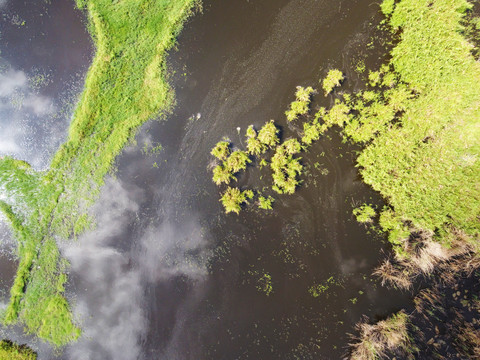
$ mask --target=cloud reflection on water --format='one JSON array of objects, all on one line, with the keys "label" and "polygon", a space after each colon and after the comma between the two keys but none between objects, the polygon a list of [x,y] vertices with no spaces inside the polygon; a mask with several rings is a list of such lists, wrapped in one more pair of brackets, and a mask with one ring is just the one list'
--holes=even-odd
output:
[{"label": "cloud reflection on water", "polygon": [[[97,219],[96,229],[84,235],[77,241],[63,244],[62,251],[71,263],[71,273],[75,289],[74,312],[83,330],[82,336],[78,342],[69,346],[66,351],[67,358],[73,360],[105,359],[126,360],[142,358],[142,341],[148,330],[149,323],[147,316],[149,301],[145,296],[145,289],[148,284],[168,281],[180,275],[196,282],[206,275],[206,263],[208,258],[207,243],[198,222],[194,216],[180,226],[175,226],[168,222],[150,227],[137,239],[127,239],[127,248],[123,248],[129,224],[138,216],[140,205],[145,198],[144,191],[134,185],[125,184],[117,180],[109,179],[102,190],[102,194],[94,209]],[[162,307],[162,303],[154,305]],[[179,325],[173,324],[175,329]]]}]

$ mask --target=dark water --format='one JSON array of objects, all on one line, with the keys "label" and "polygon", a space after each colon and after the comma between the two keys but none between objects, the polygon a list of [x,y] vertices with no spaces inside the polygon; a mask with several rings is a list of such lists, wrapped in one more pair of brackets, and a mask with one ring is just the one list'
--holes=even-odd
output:
[{"label": "dark water", "polygon": [[[225,135],[237,146],[242,147],[244,131],[251,123],[258,127],[272,118],[282,127],[282,137],[287,138],[296,134],[294,126],[287,126],[283,113],[291,101],[297,85],[320,87],[318,81],[333,66],[347,74],[346,89],[353,90],[362,85],[354,66],[367,54],[366,45],[376,33],[375,26],[380,20],[378,6],[368,1],[263,0],[235,1],[205,1],[203,13],[192,18],[180,36],[178,48],[169,58],[170,68],[175,71],[171,79],[177,93],[177,107],[167,122],[150,122],[138,133],[137,144],[130,145],[118,160],[118,172],[107,182],[96,208],[98,227],[75,244],[62,244],[62,250],[72,264],[69,295],[85,334],[80,340],[55,356],[65,359],[340,359],[343,354],[354,324],[365,314],[378,319],[408,303],[408,296],[384,289],[370,275],[382,255],[383,239],[354,220],[351,214],[354,207],[366,202],[382,206],[380,198],[361,182],[354,164],[355,154],[359,149],[343,143],[337,129],[332,130],[301,159],[306,168],[303,186],[292,196],[277,196],[273,212],[264,212],[251,205],[238,216],[224,214],[219,200],[219,190],[211,181],[211,147]],[[11,36],[11,55],[19,69],[45,63],[47,58],[57,81],[47,91],[58,91],[69,84],[72,74],[82,73],[90,46],[78,17],[69,1],[58,7],[37,3],[50,9],[48,40],[31,40],[40,48],[57,48],[22,65],[18,57],[21,43],[31,35]],[[239,186],[259,189],[270,184],[270,177],[252,168],[239,179]],[[51,25],[68,15],[72,17],[65,32]],[[318,94],[313,106],[330,105],[334,99]],[[315,298],[308,291],[315,285],[329,286],[327,290]],[[43,20],[34,17],[28,24],[36,24],[34,34],[42,33]],[[45,360],[54,356],[46,347],[34,343]],[[15,1],[15,11],[27,18],[30,4],[23,9]],[[374,50],[366,60],[368,66],[379,63]],[[269,275],[273,291],[267,295],[262,289]],[[147,150],[160,143],[164,149],[158,155]],[[75,30],[69,28],[73,18],[77,19]],[[32,141],[36,144],[45,140],[40,136]],[[2,29],[2,44],[7,39]]]}]

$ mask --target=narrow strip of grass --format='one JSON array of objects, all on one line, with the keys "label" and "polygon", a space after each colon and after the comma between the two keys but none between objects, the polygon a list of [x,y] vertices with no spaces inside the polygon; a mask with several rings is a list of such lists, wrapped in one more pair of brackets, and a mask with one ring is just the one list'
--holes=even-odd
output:
[{"label": "narrow strip of grass", "polygon": [[11,292],[10,303],[4,315],[5,324],[21,321],[28,331],[56,345],[62,345],[77,338],[81,332],[74,323],[70,308],[64,296],[64,287],[68,264],[62,259],[56,244],[56,239],[76,236],[94,224],[87,214],[87,209],[97,198],[105,176],[111,170],[115,159],[140,125],[155,116],[159,116],[169,111],[173,104],[174,96],[166,80],[165,54],[173,45],[182,25],[198,0],[130,0],[126,1],[96,0],[76,0],[77,6],[88,11],[89,29],[96,46],[96,54],[86,78],[85,88],[74,114],[67,140],[56,153],[47,172],[35,173],[24,163],[5,157],[0,159],[0,208],[11,222],[15,237],[18,241],[19,268]]}]

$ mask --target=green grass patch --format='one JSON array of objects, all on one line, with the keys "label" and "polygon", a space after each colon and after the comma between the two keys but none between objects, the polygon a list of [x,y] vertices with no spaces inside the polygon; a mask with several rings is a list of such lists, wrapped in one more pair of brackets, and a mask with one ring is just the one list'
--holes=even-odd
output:
[{"label": "green grass patch", "polygon": [[[432,1],[402,0],[390,12],[391,2],[386,1],[383,7],[391,16],[388,21],[393,30],[399,33],[399,41],[391,53],[390,65],[400,83],[388,91],[384,88],[383,94],[391,110],[401,111],[394,124],[389,120],[391,115],[382,103],[375,103],[375,108],[360,112],[364,118],[371,118],[372,110],[377,119],[384,118],[371,127],[376,131],[369,129],[370,123],[359,119],[356,131],[367,134],[360,140],[372,140],[357,158],[363,180],[382,194],[389,202],[392,209],[381,216],[381,222],[386,224],[385,229],[405,237],[407,223],[412,228],[434,231],[439,234],[447,233],[450,227],[461,229],[473,238],[478,239],[480,231],[480,141],[480,65],[471,54],[471,44],[463,37],[462,16],[471,5],[465,0],[440,0]],[[393,243],[399,238],[389,236]],[[381,86],[389,85],[387,79]],[[354,131],[348,130],[353,139]]]},{"label": "green grass patch", "polygon": [[8,340],[2,340],[0,343],[0,359],[5,360],[36,360],[38,355],[25,345],[18,345]]},{"label": "green grass patch", "polygon": [[89,29],[96,45],[96,54],[86,78],[84,91],[74,113],[67,140],[56,153],[51,162],[49,170],[43,173],[35,173],[25,163],[6,157],[0,159],[0,193],[2,201],[0,207],[12,225],[14,235],[18,242],[18,254],[20,261],[5,317],[5,323],[10,324],[20,321],[28,332],[59,346],[78,338],[80,330],[74,323],[69,306],[63,295],[68,264],[61,258],[55,239],[76,236],[94,224],[87,214],[87,210],[97,198],[105,176],[111,169],[117,156],[144,122],[169,111],[173,105],[174,96],[166,80],[165,55],[172,47],[183,23],[191,13],[197,0],[139,0],[125,1],[95,0],[76,0],[78,7],[88,11]]}]

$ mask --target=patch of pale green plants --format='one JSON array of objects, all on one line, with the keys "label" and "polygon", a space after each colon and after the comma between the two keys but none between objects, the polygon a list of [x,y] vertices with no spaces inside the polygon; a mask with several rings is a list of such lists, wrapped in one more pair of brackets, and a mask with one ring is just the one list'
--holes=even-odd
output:
[{"label": "patch of pale green plants", "polygon": [[324,91],[325,96],[326,96],[332,92],[334,88],[340,86],[343,80],[344,80],[344,76],[342,72],[340,70],[336,69],[332,69],[328,71],[328,72],[322,83],[322,87]]}]

